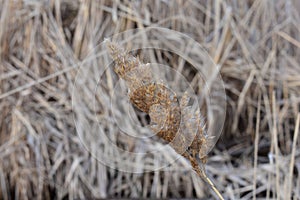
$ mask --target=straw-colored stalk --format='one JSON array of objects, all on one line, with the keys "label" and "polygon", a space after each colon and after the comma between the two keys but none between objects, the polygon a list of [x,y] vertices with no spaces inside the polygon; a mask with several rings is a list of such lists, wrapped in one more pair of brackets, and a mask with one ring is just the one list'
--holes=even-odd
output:
[{"label": "straw-colored stalk", "polygon": [[139,59],[133,56],[116,44],[107,40],[106,43],[110,53],[115,62],[115,66],[114,70],[121,79],[125,80],[130,92],[129,94],[130,102],[140,110],[150,115],[150,127],[156,134],[160,138],[169,143],[176,152],[189,160],[193,169],[213,190],[220,199],[224,199],[221,194],[206,174],[204,166],[206,158],[206,152],[209,141],[206,134],[204,125],[201,122],[201,116],[199,108],[195,113],[188,105],[189,98],[186,93],[179,101],[177,94],[166,86],[165,83],[158,83],[153,79],[150,66],[142,63]]}]

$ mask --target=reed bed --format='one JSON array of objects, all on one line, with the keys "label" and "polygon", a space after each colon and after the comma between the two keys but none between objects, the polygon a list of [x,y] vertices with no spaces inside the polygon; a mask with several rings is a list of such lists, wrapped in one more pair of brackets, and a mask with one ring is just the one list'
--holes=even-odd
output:
[{"label": "reed bed", "polygon": [[[0,0],[0,194],[0,199],[49,199],[102,198],[183,198],[215,199],[208,185],[201,181],[188,162],[182,156],[171,165],[154,171],[163,163],[176,157],[177,153],[168,146],[158,154],[146,154],[132,159],[115,153],[110,142],[115,143],[127,151],[142,152],[159,148],[162,144],[156,140],[146,140],[140,143],[121,134],[118,126],[113,118],[123,119],[123,128],[135,132],[129,119],[123,109],[127,106],[126,98],[119,99],[118,108],[110,105],[117,77],[112,70],[104,70],[105,66],[92,53],[108,37],[130,29],[152,27],[166,28],[186,34],[202,45],[220,69],[226,92],[226,118],[222,134],[217,144],[207,156],[206,169],[208,175],[225,199],[300,199],[300,152],[299,148],[300,60],[300,3],[296,0],[263,0],[170,1],[166,0],[144,1],[82,1],[60,0],[42,1],[26,0],[20,1]],[[169,65],[188,78],[194,73],[193,69],[177,56],[167,52],[154,52],[153,57],[149,50],[150,54],[142,54],[141,59],[149,60],[153,59],[159,63]],[[142,127],[136,134],[149,133],[146,126],[147,118],[138,111],[133,111]],[[74,108],[74,82],[78,88],[76,95],[82,99]],[[107,162],[114,159],[114,166],[107,166],[93,157],[93,154]],[[84,75],[78,76],[78,72],[86,66],[92,67]],[[175,37],[173,42],[166,45],[179,47]],[[134,169],[136,173],[125,172],[124,165],[129,169]],[[99,75],[104,72],[101,83]],[[97,104],[90,103],[96,98]],[[108,135],[109,140],[101,139]],[[147,38],[143,41],[147,46]]]}]

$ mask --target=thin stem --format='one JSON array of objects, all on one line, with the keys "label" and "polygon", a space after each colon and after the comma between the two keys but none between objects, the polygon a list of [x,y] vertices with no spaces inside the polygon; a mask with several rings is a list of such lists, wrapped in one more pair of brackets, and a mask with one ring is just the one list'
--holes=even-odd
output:
[{"label": "thin stem", "polygon": [[223,196],[222,195],[219,190],[218,190],[214,184],[206,174],[207,173],[203,170],[201,170],[201,174],[200,177],[207,183],[208,183],[212,190],[213,190],[220,200],[224,200]]},{"label": "thin stem", "polygon": [[196,158],[192,156],[187,152],[186,152],[182,155],[186,158],[189,159],[190,162],[194,171],[198,174],[200,178],[206,182],[215,193],[218,197],[220,200],[224,200],[224,198],[220,192],[216,187],[214,184],[207,175],[205,171],[204,164],[200,161],[202,163],[199,163]]}]

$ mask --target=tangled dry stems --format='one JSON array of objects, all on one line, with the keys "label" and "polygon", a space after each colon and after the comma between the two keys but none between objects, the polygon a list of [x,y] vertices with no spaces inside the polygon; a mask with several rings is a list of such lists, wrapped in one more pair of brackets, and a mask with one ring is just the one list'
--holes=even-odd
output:
[{"label": "tangled dry stems", "polygon": [[[0,161],[1,199],[34,199],[101,197],[196,197],[200,198],[207,197],[204,185],[191,172],[185,162],[177,162],[168,171],[146,172],[134,175],[107,168],[94,160],[80,143],[73,121],[73,112],[76,116],[82,114],[88,123],[83,124],[83,133],[90,136],[100,134],[93,131],[97,125],[92,116],[90,105],[98,75],[103,66],[95,61],[91,62],[94,70],[79,79],[84,86],[80,93],[85,99],[82,106],[72,110],[71,99],[72,85],[76,77],[76,66],[94,46],[113,34],[137,27],[141,28],[153,25],[172,29],[188,34],[203,45],[221,68],[221,73],[225,84],[228,103],[225,127],[221,141],[210,155],[206,168],[225,197],[229,199],[255,199],[290,198],[299,199],[299,140],[296,119],[299,108],[299,73],[300,53],[299,22],[299,1],[295,0],[262,1],[258,0],[237,1],[233,0],[219,1],[138,1],[34,1],[30,0],[20,1],[0,0],[0,111]],[[111,133],[116,133],[112,125],[107,106],[110,90],[109,73],[102,86],[104,88],[98,99],[97,112],[102,120],[101,127]],[[124,163],[133,162],[141,172],[149,166],[145,163],[155,166],[155,160],[164,160],[173,155],[171,150],[163,154],[131,161],[122,158]],[[178,66],[177,70],[183,73],[192,74],[191,70],[178,59],[171,60],[168,55],[159,54],[157,58],[160,63],[165,62],[172,66]],[[95,145],[108,157],[115,157],[107,143],[91,138]],[[151,141],[139,146],[150,147],[155,146]],[[128,141],[128,148],[135,146]],[[167,45],[174,46],[175,41]],[[117,137],[114,142],[121,140]]]}]

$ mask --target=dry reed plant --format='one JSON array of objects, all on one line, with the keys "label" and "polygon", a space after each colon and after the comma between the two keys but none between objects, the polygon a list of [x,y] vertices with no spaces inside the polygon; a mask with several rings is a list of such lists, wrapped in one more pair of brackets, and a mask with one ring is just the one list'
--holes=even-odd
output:
[{"label": "dry reed plant", "polygon": [[209,140],[202,122],[202,117],[198,108],[195,113],[188,105],[189,98],[186,93],[180,100],[175,92],[168,88],[167,83],[159,83],[154,80],[152,76],[150,64],[143,64],[138,58],[133,56],[126,50],[122,48],[115,43],[107,39],[105,42],[110,53],[115,63],[114,71],[118,74],[119,77],[125,80],[130,92],[129,93],[130,102],[136,107],[150,116],[150,127],[157,136],[170,144],[175,151],[190,161],[193,169],[213,190],[220,199],[224,199],[221,194],[206,174],[204,167],[206,160],[206,154]]},{"label": "dry reed plant", "polygon": [[[112,91],[112,75],[108,71],[99,86],[102,92],[94,93],[100,73],[105,67],[96,58],[90,57],[91,70],[82,76],[76,76],[76,71],[89,52],[107,37],[131,29],[155,26],[171,29],[188,35],[202,45],[218,65],[225,85],[227,98],[227,116],[222,136],[208,157],[206,169],[225,199],[300,199],[300,174],[299,121],[298,117],[300,102],[300,0],[217,0],[213,1],[171,0],[140,1],[126,0],[51,0],[47,1],[25,0],[0,0],[0,199],[80,199],[91,198],[188,198],[211,199],[209,192],[184,158],[180,159],[166,171],[149,172],[148,166],[158,166],[157,162],[170,159],[176,152],[170,150],[158,155],[142,156],[138,159],[129,161],[113,152],[111,143],[93,138],[99,134],[95,127],[99,127],[107,135],[118,134],[117,127],[113,124],[109,104]],[[121,167],[110,168],[98,162],[84,148],[77,133],[73,116],[80,116],[84,121],[80,130],[94,149],[99,150],[99,154],[108,158],[118,158],[120,162],[137,166],[140,174],[130,174],[117,169]],[[149,56],[159,63],[164,63],[192,79],[194,73],[184,60],[157,51],[151,51]],[[72,110],[72,98],[73,86],[75,79],[81,84],[78,94],[83,100],[79,106]],[[158,144],[150,141],[130,146],[124,142],[124,148],[134,148],[140,151],[157,148]],[[165,44],[166,46],[184,48],[174,39]],[[91,104],[93,97],[97,98],[96,112]],[[125,138],[115,137],[112,142],[122,142]],[[125,115],[119,110],[114,110],[120,117]],[[125,118],[125,124],[130,130],[131,126]],[[148,44],[148,40],[142,40],[138,43]],[[95,120],[95,113],[101,121]]]}]

